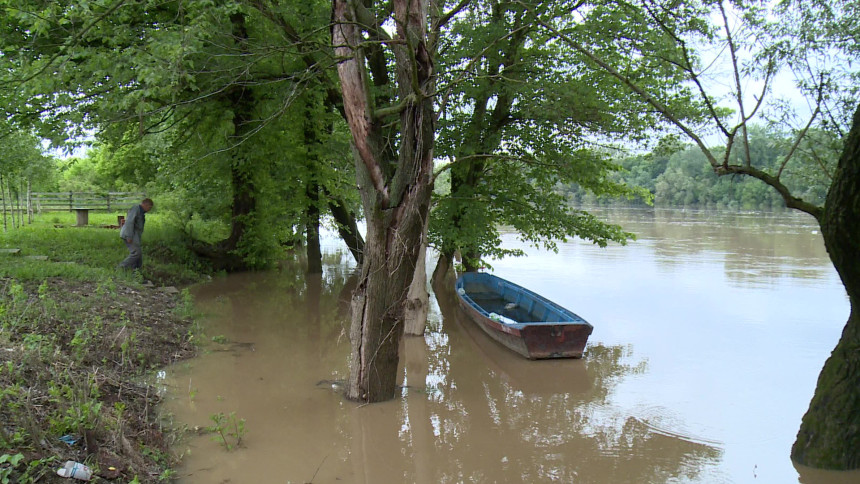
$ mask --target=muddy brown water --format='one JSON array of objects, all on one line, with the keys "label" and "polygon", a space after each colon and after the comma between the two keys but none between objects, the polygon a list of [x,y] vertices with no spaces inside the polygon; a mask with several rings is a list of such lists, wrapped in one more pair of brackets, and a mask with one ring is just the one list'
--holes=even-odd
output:
[{"label": "muddy brown water", "polygon": [[494,343],[465,319],[448,294],[432,295],[427,335],[404,340],[402,349],[401,388],[393,402],[362,406],[342,399],[338,383],[347,377],[346,301],[353,262],[334,236],[327,239],[324,276],[310,279],[289,264],[271,273],[235,274],[197,288],[197,304],[208,316],[201,322],[208,342],[202,356],[169,369],[161,381],[168,400],[164,409],[178,425],[213,426],[210,416],[220,413],[246,421],[242,446],[228,451],[210,435],[189,435],[176,449],[186,453],[180,483],[457,483],[461,482],[702,483],[859,483],[860,472],[824,472],[796,467],[787,457],[801,418],[811,398],[818,372],[835,344],[849,312],[847,298],[827,256],[813,220],[800,214],[726,214],[672,210],[605,210],[598,213],[640,236],[634,243],[602,249],[579,240],[560,244],[558,254],[528,247],[511,234],[502,235],[506,248],[524,248],[529,257],[494,262],[494,273],[529,288],[578,313],[596,327],[583,360],[528,361]]}]

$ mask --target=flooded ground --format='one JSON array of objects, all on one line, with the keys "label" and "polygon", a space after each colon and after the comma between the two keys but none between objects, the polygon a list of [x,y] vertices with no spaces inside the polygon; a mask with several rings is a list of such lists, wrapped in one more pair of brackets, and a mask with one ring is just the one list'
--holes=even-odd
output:
[{"label": "flooded ground", "polygon": [[361,406],[342,400],[338,382],[346,378],[348,352],[346,306],[353,261],[333,237],[328,242],[324,276],[308,279],[292,266],[268,274],[239,274],[216,280],[196,291],[200,308],[209,315],[202,324],[208,339],[215,339],[201,357],[168,370],[164,383],[175,422],[193,427],[214,426],[212,417],[222,413],[225,432],[240,418],[245,420],[241,445],[229,451],[210,434],[190,437],[179,448],[187,452],[181,483],[255,483],[259,482],[370,483],[542,482],[629,483],[695,482],[700,483],[857,483],[860,473],[836,473],[797,469],[787,457],[822,364],[836,343],[848,314],[848,299],[826,255],[813,220],[802,215],[722,214],[665,210],[611,210],[601,214],[640,236],[628,246],[603,249],[577,240],[562,244],[558,254],[525,247],[512,233],[504,236],[506,248],[524,247],[529,257],[495,262],[494,273],[535,291],[587,318],[595,327],[583,360],[528,361],[494,343],[464,318],[447,293],[433,297],[427,336],[403,341],[402,388],[394,402]]}]

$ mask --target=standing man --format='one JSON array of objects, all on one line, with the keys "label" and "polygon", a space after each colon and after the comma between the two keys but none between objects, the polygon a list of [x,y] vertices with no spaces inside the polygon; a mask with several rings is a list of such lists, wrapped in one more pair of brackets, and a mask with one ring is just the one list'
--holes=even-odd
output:
[{"label": "standing man", "polygon": [[141,203],[132,207],[128,210],[125,222],[120,231],[120,237],[125,243],[129,251],[129,256],[119,264],[119,267],[132,270],[141,268],[142,264],[141,237],[144,229],[145,221],[145,213],[150,211],[154,204],[150,198],[145,198]]}]

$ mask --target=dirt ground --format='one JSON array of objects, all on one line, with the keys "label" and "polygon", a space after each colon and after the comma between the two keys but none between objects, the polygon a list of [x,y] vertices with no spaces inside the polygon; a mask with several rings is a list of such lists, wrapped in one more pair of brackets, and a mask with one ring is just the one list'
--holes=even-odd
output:
[{"label": "dirt ground", "polygon": [[169,449],[177,433],[163,427],[157,408],[160,398],[151,382],[157,369],[194,355],[196,350],[193,340],[190,297],[173,287],[134,287],[111,281],[99,283],[49,279],[38,285],[0,279],[0,387],[0,447],[7,447],[0,454],[22,454],[31,467],[18,466],[13,471],[11,482],[73,482],[57,476],[56,471],[67,460],[84,462],[97,472],[95,481],[130,482],[136,477],[141,482],[154,482],[169,476],[174,459]]}]

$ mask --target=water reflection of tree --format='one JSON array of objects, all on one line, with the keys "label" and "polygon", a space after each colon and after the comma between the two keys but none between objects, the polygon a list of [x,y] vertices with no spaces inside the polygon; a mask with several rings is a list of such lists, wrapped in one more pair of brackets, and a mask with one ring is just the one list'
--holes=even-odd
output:
[{"label": "water reflection of tree", "polygon": [[846,471],[835,471],[811,468],[792,462],[799,475],[798,480],[800,484],[857,484],[860,480],[860,470]]},{"label": "water reflection of tree", "polygon": [[[448,339],[446,345],[435,344],[428,357],[427,382],[436,385],[426,394],[412,393],[403,401],[401,441],[412,454],[416,474],[407,477],[413,481],[444,482],[543,482],[554,480],[565,482],[664,482],[673,478],[695,479],[702,468],[719,460],[722,451],[714,446],[661,432],[613,407],[609,397],[617,384],[626,377],[646,370],[645,362],[633,360],[629,347],[591,345],[585,361],[527,361],[490,341],[501,354],[472,337],[469,322],[464,320],[451,295],[440,294],[439,303]],[[432,479],[419,477],[418,469],[434,469]],[[412,385],[416,380],[407,369],[407,379]]]},{"label": "water reflection of tree", "polygon": [[669,269],[706,256],[723,262],[726,278],[739,285],[770,284],[778,278],[788,276],[800,280],[819,280],[833,272],[816,221],[807,215],[788,212],[767,212],[745,213],[673,209],[617,209],[607,208],[599,211],[603,216],[637,234],[640,244],[646,244],[652,249],[661,269]]},{"label": "water reflection of tree", "polygon": [[217,278],[211,282],[195,289],[196,306],[208,317],[225,320],[225,327],[233,329],[235,338],[241,340],[243,330],[262,323],[294,334],[289,340],[302,341],[306,344],[317,344],[323,352],[325,346],[332,346],[332,341],[337,341],[346,323],[343,314],[338,312],[338,303],[342,290],[348,282],[353,270],[351,262],[343,252],[324,254],[325,271],[321,274],[306,275],[303,264],[295,261],[284,261],[276,271],[233,274],[227,278]]}]

